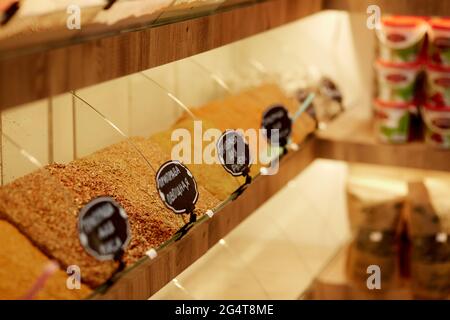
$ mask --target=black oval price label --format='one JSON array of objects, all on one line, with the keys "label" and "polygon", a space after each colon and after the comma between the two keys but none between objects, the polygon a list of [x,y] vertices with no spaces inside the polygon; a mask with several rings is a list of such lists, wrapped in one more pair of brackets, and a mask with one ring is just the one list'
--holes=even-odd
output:
[{"label": "black oval price label", "polygon": [[158,171],[156,177],[156,185],[161,198],[167,207],[177,214],[192,213],[199,196],[197,185],[193,176],[189,169],[179,162],[180,161],[171,160],[162,165]]},{"label": "black oval price label", "polygon": [[234,130],[226,130],[221,136],[218,140],[216,145],[217,149],[217,154],[220,162],[226,171],[235,176],[247,175],[251,164],[250,154],[250,150],[249,146],[242,135],[238,132]]},{"label": "black oval price label", "polygon": [[262,119],[262,128],[265,129],[265,133],[266,137],[271,144],[276,141],[276,137],[273,136],[273,130],[278,130],[278,140],[279,146],[283,147],[287,145],[289,139],[292,132],[292,120],[289,115],[288,110],[284,106],[280,105],[276,105],[268,108],[264,113]]},{"label": "black oval price label", "polygon": [[116,259],[119,254],[124,251],[130,240],[130,231],[127,214],[121,206],[110,197],[100,197],[91,201],[82,208],[80,212],[78,225],[80,242],[87,252],[99,260],[111,260]]}]

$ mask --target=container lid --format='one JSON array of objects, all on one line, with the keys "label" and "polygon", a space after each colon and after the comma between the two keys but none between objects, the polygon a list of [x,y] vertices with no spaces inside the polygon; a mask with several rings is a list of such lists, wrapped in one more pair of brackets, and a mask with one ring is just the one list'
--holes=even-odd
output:
[{"label": "container lid", "polygon": [[434,18],[429,21],[430,26],[434,29],[442,30],[446,30],[450,31],[450,19],[448,18]]},{"label": "container lid", "polygon": [[389,101],[379,99],[375,99],[374,102],[375,106],[381,107],[382,108],[401,109],[408,109],[415,106],[415,104],[411,102],[407,102]]},{"label": "container lid", "polygon": [[407,69],[419,69],[422,65],[423,64],[421,61],[409,62],[400,63],[392,62],[380,59],[377,59],[376,64],[382,67],[390,68]]},{"label": "container lid", "polygon": [[436,105],[429,102],[428,102],[424,104],[424,108],[428,110],[435,111],[450,112],[450,106],[446,106]]},{"label": "container lid", "polygon": [[382,24],[389,27],[408,28],[414,28],[424,23],[425,23],[426,18],[425,17],[413,16],[405,16],[393,15],[391,16],[387,16],[382,18]]}]

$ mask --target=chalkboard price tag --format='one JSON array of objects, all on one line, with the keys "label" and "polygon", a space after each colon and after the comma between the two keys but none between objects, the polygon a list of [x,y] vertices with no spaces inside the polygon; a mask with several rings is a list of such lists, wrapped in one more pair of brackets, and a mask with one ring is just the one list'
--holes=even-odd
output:
[{"label": "chalkboard price tag", "polygon": [[99,260],[111,260],[118,259],[120,255],[126,248],[130,240],[130,229],[127,215],[124,209],[110,197],[100,197],[91,201],[82,208],[80,212],[78,225],[80,242],[87,252]]},{"label": "chalkboard price tag", "polygon": [[289,115],[288,110],[284,106],[280,105],[275,105],[268,108],[264,113],[262,119],[262,128],[266,130],[265,134],[267,139],[268,139],[269,143],[273,142],[275,137],[272,137],[272,130],[278,130],[279,146],[282,147],[286,146],[289,140],[290,136],[292,132],[292,120]]},{"label": "chalkboard price tag", "polygon": [[226,130],[217,141],[217,154],[220,162],[224,168],[229,173],[234,176],[244,176],[248,174],[251,163],[250,154],[250,150],[249,146],[242,135],[238,132],[234,130]]},{"label": "chalkboard price tag", "polygon": [[179,161],[172,160],[163,164],[159,169],[156,176],[156,186],[161,198],[165,205],[175,213],[178,214],[192,213],[199,196],[197,184],[192,174],[187,167],[180,163]]}]

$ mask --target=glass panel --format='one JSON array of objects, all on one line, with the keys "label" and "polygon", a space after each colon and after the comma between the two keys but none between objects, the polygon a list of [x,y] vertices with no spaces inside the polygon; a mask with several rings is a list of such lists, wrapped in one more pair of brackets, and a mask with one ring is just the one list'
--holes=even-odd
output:
[{"label": "glass panel", "polygon": [[[155,142],[171,155],[172,159],[181,161],[190,169],[196,179],[209,193],[220,201],[225,201],[243,183],[242,179],[233,177],[227,173],[221,165],[217,163],[215,152],[207,152],[207,148],[213,147],[215,149],[216,139],[225,129],[217,127],[217,122],[206,114],[202,113],[203,107],[211,96],[225,96],[229,94],[213,80],[208,73],[196,64],[185,60],[181,63],[173,64],[174,70],[183,77],[177,77],[178,83],[185,83],[182,78],[193,73],[198,75],[198,80],[182,89],[176,87],[167,79],[162,79],[152,72],[141,73],[148,79],[149,84],[159,89],[165,96],[166,100],[169,96],[172,101],[176,101],[177,108],[183,112],[173,119],[174,124],[167,129],[151,136],[150,140]],[[186,148],[183,148],[183,152],[177,152],[180,142],[187,142]],[[215,133],[206,139],[208,132]],[[202,95],[202,92],[211,92],[210,96],[206,93]],[[176,98],[173,92],[177,92]]]},{"label": "glass panel", "polygon": [[[0,189],[0,235],[3,245],[0,254],[4,263],[0,277],[0,296],[5,299],[79,299],[87,297],[92,290],[89,286],[115,271],[114,263],[96,261],[83,250],[79,242],[77,227],[77,217],[80,201],[60,177],[61,169],[59,165],[44,165],[32,154],[21,146],[7,134],[2,133],[2,145],[8,152],[3,155],[4,159],[14,160],[14,171],[8,173],[9,180]],[[66,272],[70,265],[76,273],[69,282],[69,276]],[[78,282],[80,271],[82,283]]]},{"label": "glass panel", "polygon": [[223,299],[227,300],[232,299],[268,299],[269,297],[267,293],[259,281],[238,254],[229,248],[225,240],[222,240],[212,248],[203,256],[177,277],[177,278],[190,293],[200,300],[205,299]]},{"label": "glass panel", "polygon": [[[51,111],[48,100],[43,100],[7,110],[1,113],[2,132],[7,136],[12,137],[21,148],[25,150],[35,158],[38,163],[47,164],[52,162],[52,144],[50,143],[51,133],[48,129],[52,121],[50,117]],[[10,140],[2,140],[2,179],[4,184],[8,183],[18,178],[35,170],[34,164],[17,152],[16,146],[10,144]]]}]

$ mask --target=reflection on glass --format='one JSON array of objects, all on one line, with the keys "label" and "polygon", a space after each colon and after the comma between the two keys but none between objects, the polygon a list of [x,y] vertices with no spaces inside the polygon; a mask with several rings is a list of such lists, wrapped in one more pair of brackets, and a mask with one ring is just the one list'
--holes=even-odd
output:
[{"label": "reflection on glass", "polygon": [[227,246],[225,241],[221,240],[217,245],[212,248],[203,256],[177,277],[177,278],[192,295],[199,299],[269,299],[267,293],[253,273],[243,261],[240,256]]},{"label": "reflection on glass", "polygon": [[196,300],[192,293],[187,290],[183,285],[179,279],[175,278],[164,287],[151,297],[150,296],[150,300]]}]

